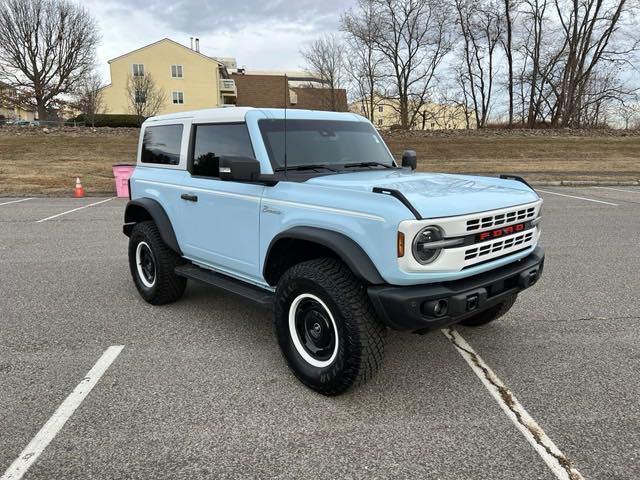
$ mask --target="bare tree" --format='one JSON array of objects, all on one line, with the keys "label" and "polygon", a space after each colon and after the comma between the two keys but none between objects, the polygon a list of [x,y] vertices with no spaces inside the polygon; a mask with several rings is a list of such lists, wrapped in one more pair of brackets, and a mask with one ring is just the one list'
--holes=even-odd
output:
[{"label": "bare tree", "polygon": [[339,100],[336,90],[340,88],[344,79],[345,69],[345,62],[343,54],[344,47],[342,43],[336,35],[327,35],[314,41],[300,51],[306,62],[308,70],[324,82],[329,89],[329,109],[336,111],[340,109]]},{"label": "bare tree", "polygon": [[356,100],[362,106],[362,112],[373,124],[375,120],[375,108],[379,100],[380,91],[383,89],[382,82],[385,76],[385,68],[384,59],[375,47],[375,42],[378,32],[374,8],[368,0],[359,0],[357,11],[351,10],[343,14],[341,21],[342,30],[347,34],[347,70],[350,84]]},{"label": "bare tree", "polygon": [[157,86],[151,74],[147,73],[143,76],[134,76],[130,74],[127,81],[127,96],[129,107],[129,111],[136,116],[138,123],[141,124],[147,118],[158,114],[166,101],[166,94],[161,88]]},{"label": "bare tree", "polygon": [[28,89],[32,95],[40,120],[47,119],[50,105],[57,96],[70,92],[78,80],[86,76],[93,66],[95,59],[95,48],[99,39],[96,23],[85,8],[77,4],[64,0],[0,0],[0,79],[14,87]]},{"label": "bare tree", "polygon": [[75,100],[73,104],[77,109],[81,111],[84,116],[86,123],[94,127],[97,114],[103,113],[105,109],[103,98],[103,83],[101,78],[97,73],[93,72],[80,81],[75,91]]},{"label": "bare tree", "polygon": [[621,119],[623,128],[626,130],[638,128],[638,126],[640,119],[640,104],[638,104],[638,99],[636,95],[631,101],[620,104],[617,110],[619,118]]},{"label": "bare tree", "polygon": [[501,39],[503,25],[501,15],[495,4],[488,2],[476,2],[472,0],[454,0],[458,19],[458,24],[462,37],[462,55],[466,70],[464,78],[468,84],[468,88],[474,107],[477,128],[482,128],[486,126],[488,119],[492,100],[495,71],[495,50]]},{"label": "bare tree", "polygon": [[606,64],[601,64],[592,74],[581,98],[581,107],[577,124],[584,127],[608,127],[616,113],[619,115],[621,107],[633,105],[638,89],[633,89],[621,82],[616,68]]},{"label": "bare tree", "polygon": [[397,101],[401,127],[407,129],[413,126],[422,107],[426,102],[439,68],[452,47],[452,36],[448,4],[438,0],[368,0],[360,3],[360,10],[364,6],[372,10],[372,15],[376,22],[376,34],[373,38],[374,49],[382,55],[389,70],[389,76],[391,81],[390,96]]},{"label": "bare tree", "polygon": [[625,28],[623,18],[633,18],[633,9],[626,0],[521,0],[522,34],[520,84],[520,95],[524,112],[526,103],[526,124],[532,128],[539,122],[547,123],[557,127],[568,127],[600,123],[612,104],[620,102],[634,91],[623,80],[625,67],[631,66],[630,60],[637,47],[637,34],[633,29]]},{"label": "bare tree", "polygon": [[[527,40],[524,46],[525,64],[530,63],[531,70],[528,74],[528,105],[526,117],[527,126],[532,129],[541,115],[546,83],[559,58],[558,54],[552,54],[545,65],[543,65],[543,43],[546,21],[547,0],[524,0],[525,10],[523,16],[526,22]],[[524,106],[523,108],[523,122],[524,120]],[[523,92],[523,102],[525,101]]]},{"label": "bare tree", "polygon": [[507,81],[508,87],[509,117],[509,126],[513,126],[514,116],[514,77],[513,44],[513,12],[515,3],[515,0],[503,0],[504,4],[504,19],[506,32],[506,36],[501,39],[507,62],[508,70],[508,77]]},{"label": "bare tree", "polygon": [[555,86],[558,92],[552,122],[556,126],[566,126],[579,125],[584,96],[598,65],[603,61],[608,62],[625,61],[628,55],[636,49],[638,43],[624,46],[614,44],[615,36],[619,30],[621,17],[628,11],[626,0],[609,1],[601,0],[585,0],[579,1],[554,0],[556,10],[564,35],[566,60],[563,65],[560,82]]},{"label": "bare tree", "polygon": [[[360,101],[363,112],[372,120],[380,98],[388,99],[388,106],[396,109],[402,128],[426,125],[433,115],[422,108],[442,86],[436,72],[452,47],[451,27],[454,17],[459,34],[458,59],[448,71],[452,74],[445,82],[455,92],[447,101],[474,115],[476,127],[484,127],[500,101],[511,125],[518,122],[531,128],[544,124],[560,127],[600,125],[615,114],[614,106],[629,102],[638,89],[637,70],[638,37],[637,20],[640,0],[358,0],[356,6],[342,16],[342,29],[345,33],[350,94]],[[498,89],[496,81],[506,71],[506,89]]]}]

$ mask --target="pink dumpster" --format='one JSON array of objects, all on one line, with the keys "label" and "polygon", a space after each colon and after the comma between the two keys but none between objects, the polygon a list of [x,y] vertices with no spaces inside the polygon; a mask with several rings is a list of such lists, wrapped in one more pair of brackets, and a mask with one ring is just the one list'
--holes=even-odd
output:
[{"label": "pink dumpster", "polygon": [[135,166],[127,164],[113,164],[112,167],[115,180],[117,197],[125,198],[129,198],[129,186],[128,181],[133,173]]}]

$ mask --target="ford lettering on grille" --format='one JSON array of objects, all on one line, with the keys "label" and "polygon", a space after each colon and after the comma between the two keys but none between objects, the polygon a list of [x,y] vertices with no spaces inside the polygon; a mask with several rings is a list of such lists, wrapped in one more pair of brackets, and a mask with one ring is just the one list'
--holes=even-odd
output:
[{"label": "ford lettering on grille", "polygon": [[513,225],[506,227],[500,228],[480,233],[476,237],[476,241],[480,242],[482,241],[499,238],[505,236],[511,235],[523,231],[525,228],[525,222],[520,224]]}]

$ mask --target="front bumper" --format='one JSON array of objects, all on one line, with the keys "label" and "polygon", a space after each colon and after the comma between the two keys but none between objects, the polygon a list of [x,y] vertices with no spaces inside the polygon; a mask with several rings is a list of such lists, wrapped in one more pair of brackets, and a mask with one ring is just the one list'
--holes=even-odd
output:
[{"label": "front bumper", "polygon": [[[531,254],[520,260],[497,269],[464,279],[448,282],[411,286],[397,286],[385,285],[368,287],[368,293],[378,317],[389,327],[396,330],[425,332],[431,330],[446,327],[494,306],[509,297],[533,285],[541,277],[544,265],[544,250],[537,246]],[[435,314],[438,305],[441,309],[440,315]]]}]

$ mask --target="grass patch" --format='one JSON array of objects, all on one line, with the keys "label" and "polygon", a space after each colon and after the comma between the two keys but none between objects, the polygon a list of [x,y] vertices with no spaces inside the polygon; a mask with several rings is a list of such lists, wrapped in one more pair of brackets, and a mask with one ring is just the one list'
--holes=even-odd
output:
[{"label": "grass patch", "polygon": [[[503,135],[469,135],[449,133],[445,135],[412,135],[407,137],[391,135],[386,139],[394,155],[399,159],[404,149],[417,150],[419,170],[424,171],[493,175],[504,173],[521,175],[532,181],[571,180],[596,180],[615,181],[640,179],[640,136],[613,136],[601,135],[573,137],[568,135],[551,136]],[[83,185],[89,194],[112,194],[114,190],[111,165],[115,163],[135,163],[138,135],[137,130],[108,134],[101,129],[94,133],[89,129],[45,134],[36,132],[18,135],[0,130],[0,194],[71,194],[76,176],[81,177]]]},{"label": "grass patch", "polygon": [[432,137],[399,139],[391,138],[387,141],[394,154],[399,156],[404,149],[413,149],[417,152],[419,170],[493,175],[501,173],[508,173],[521,175],[532,181],[573,180],[640,180],[640,137],[512,137],[493,137]]},{"label": "grass patch", "polygon": [[66,135],[0,136],[0,194],[70,194],[75,184],[75,178],[80,177],[88,194],[113,193],[115,188],[111,166],[115,163],[135,163],[137,144],[137,137],[132,134],[121,136],[72,136]]}]

